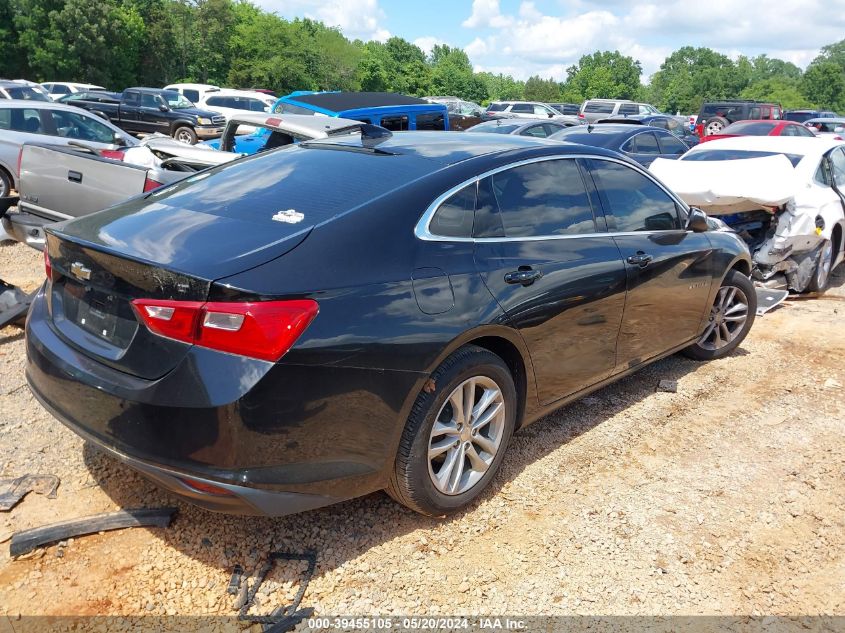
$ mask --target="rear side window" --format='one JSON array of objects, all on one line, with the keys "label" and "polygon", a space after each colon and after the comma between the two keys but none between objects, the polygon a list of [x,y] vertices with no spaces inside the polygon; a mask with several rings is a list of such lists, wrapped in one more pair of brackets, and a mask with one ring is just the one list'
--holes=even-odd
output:
[{"label": "rear side window", "polygon": [[59,84],[53,86],[51,90],[51,94],[70,94],[70,88],[64,85]]},{"label": "rear side window", "polygon": [[6,108],[0,108],[0,130],[7,130],[11,129],[11,111]]},{"label": "rear side window", "polygon": [[15,131],[37,134],[45,133],[40,117],[39,111],[35,109],[14,109],[10,110],[10,125],[8,129]]},{"label": "rear side window", "polygon": [[637,153],[644,154],[659,154],[660,152],[657,140],[653,133],[649,132],[639,134],[632,139],[634,141]]},{"label": "rear side window", "polygon": [[591,113],[595,113],[612,114],[614,109],[614,103],[596,102],[588,102],[584,108],[584,112]]},{"label": "rear side window", "polygon": [[416,130],[445,130],[445,116],[441,113],[435,113],[431,114],[421,114],[416,116]]},{"label": "rear side window", "polygon": [[688,149],[687,145],[686,145],[670,133],[666,133],[656,134],[661,148],[661,153],[664,154],[680,155],[685,153]]},{"label": "rear side window", "polygon": [[517,113],[521,113],[534,114],[534,106],[530,104],[514,104],[511,109],[511,112]]},{"label": "rear side window", "polygon": [[637,104],[629,103],[624,103],[620,105],[618,112],[620,114],[632,115],[639,114],[639,107]]},{"label": "rear side window", "polygon": [[391,131],[404,131],[409,129],[409,117],[406,115],[401,115],[399,116],[386,116],[381,118],[380,126]]},{"label": "rear side window", "polygon": [[429,231],[435,235],[447,237],[460,237],[471,238],[473,230],[473,221],[476,199],[476,183],[472,183],[459,191],[442,203],[434,215],[429,225]]},{"label": "rear side window", "polygon": [[288,103],[282,102],[275,106],[274,111],[276,113],[297,114],[314,115],[315,111],[303,107]]},{"label": "rear side window", "polygon": [[626,165],[610,161],[594,159],[590,161],[592,175],[605,209],[609,231],[630,232],[680,229],[681,226],[675,201],[662,189],[650,179],[636,170]]},{"label": "rear side window", "polygon": [[217,96],[218,97],[212,97],[206,100],[206,105],[210,107],[224,107],[225,98]]},{"label": "rear side window", "polygon": [[597,232],[592,207],[578,165],[573,158],[532,163],[497,173],[484,179],[480,184],[479,208],[482,202],[482,190],[488,204],[492,205],[494,199],[506,238],[530,237],[549,237],[563,235],[573,235]]},{"label": "rear side window", "polygon": [[548,136],[548,133],[544,125],[541,124],[532,126],[522,131],[520,135],[540,138],[544,138]]}]

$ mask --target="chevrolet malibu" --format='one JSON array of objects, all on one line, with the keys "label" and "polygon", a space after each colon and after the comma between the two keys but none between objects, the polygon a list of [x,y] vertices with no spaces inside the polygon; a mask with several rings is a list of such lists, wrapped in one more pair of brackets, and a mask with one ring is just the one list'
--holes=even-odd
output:
[{"label": "chevrolet malibu", "polygon": [[319,507],[382,489],[413,510],[434,516],[465,508],[491,484],[514,431],[562,405],[679,350],[697,359],[719,359],[740,344],[753,323],[756,305],[748,249],[737,236],[684,203],[636,163],[608,150],[516,136],[411,132],[379,137],[366,129],[358,136],[308,142],[216,167],[118,206],[47,229],[46,282],[34,300],[27,324],[28,382],[39,401],[70,429],[178,495],[210,510],[277,516]]}]

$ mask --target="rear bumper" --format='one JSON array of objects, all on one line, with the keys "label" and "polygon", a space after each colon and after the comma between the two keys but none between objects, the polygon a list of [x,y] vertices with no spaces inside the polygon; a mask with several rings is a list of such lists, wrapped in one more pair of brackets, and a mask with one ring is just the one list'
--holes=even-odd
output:
[{"label": "rear bumper", "polygon": [[[379,490],[386,484],[401,430],[397,393],[409,393],[417,374],[321,366],[275,364],[194,347],[177,366],[159,379],[149,380],[123,373],[92,359],[69,343],[52,327],[43,288],[32,304],[26,326],[27,380],[34,395],[61,423],[182,498],[206,508],[222,512],[279,516],[319,507]],[[185,483],[185,479],[227,490],[226,496],[205,493]]]},{"label": "rear bumper", "polygon": [[17,212],[7,212],[2,219],[2,224],[4,231],[16,241],[24,243],[33,248],[39,250],[43,250],[45,241],[44,227],[55,222],[32,214],[19,211]]}]

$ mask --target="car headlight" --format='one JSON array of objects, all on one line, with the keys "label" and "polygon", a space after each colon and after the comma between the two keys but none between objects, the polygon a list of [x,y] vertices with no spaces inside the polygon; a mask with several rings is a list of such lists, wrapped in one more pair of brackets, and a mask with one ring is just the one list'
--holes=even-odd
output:
[{"label": "car headlight", "polygon": [[207,118],[201,117],[197,117],[197,121],[199,125],[210,125],[212,124],[212,120]]}]

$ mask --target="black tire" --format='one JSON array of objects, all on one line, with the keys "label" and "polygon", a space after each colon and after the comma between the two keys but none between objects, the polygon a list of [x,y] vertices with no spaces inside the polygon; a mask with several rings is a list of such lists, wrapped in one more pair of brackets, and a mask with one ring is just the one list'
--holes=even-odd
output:
[{"label": "black tire", "polygon": [[198,138],[195,131],[189,126],[178,126],[172,133],[173,138],[182,142],[192,145],[196,144]]},{"label": "black tire", "polygon": [[705,136],[716,134],[720,134],[724,128],[728,126],[729,122],[724,117],[713,117],[706,122],[703,128],[703,132]]},{"label": "black tire", "polygon": [[[681,352],[685,355],[696,360],[711,360],[721,358],[728,355],[744,340],[751,328],[755,319],[757,306],[757,296],[753,285],[749,278],[737,270],[732,270],[727,273],[722,283],[711,308],[710,321],[699,339],[693,344]],[[739,323],[731,320],[742,314],[742,310],[731,311],[730,306],[726,312],[720,308],[721,301],[724,296],[723,291],[730,296],[731,289],[739,290],[745,298],[745,321],[734,330],[730,330],[732,323]],[[725,330],[715,331],[723,323],[732,336],[726,344],[718,345],[713,338]],[[728,317],[723,316],[727,313]]]},{"label": "black tire", "polygon": [[822,293],[827,289],[830,279],[830,274],[832,271],[832,266],[836,256],[834,251],[832,242],[825,239],[821,246],[817,263],[813,275],[805,292],[813,292]]},{"label": "black tire", "polygon": [[11,176],[2,168],[0,168],[0,198],[6,197],[10,196],[11,190],[13,185],[12,184]]},{"label": "black tire", "polygon": [[[393,472],[386,490],[391,497],[408,508],[429,516],[442,516],[465,508],[483,492],[498,470],[505,453],[514,428],[517,408],[517,394],[512,375],[502,359],[488,350],[470,345],[459,349],[445,360],[435,371],[415,401],[400,440]],[[504,416],[498,423],[501,429],[501,440],[485,473],[465,491],[453,494],[445,494],[436,487],[429,457],[429,444],[432,439],[432,429],[439,414],[442,420],[451,405],[450,398],[457,389],[473,377],[491,381],[498,387],[502,397]],[[461,469],[466,464],[471,466],[471,460],[460,452]],[[456,446],[465,440],[456,438]]]}]

